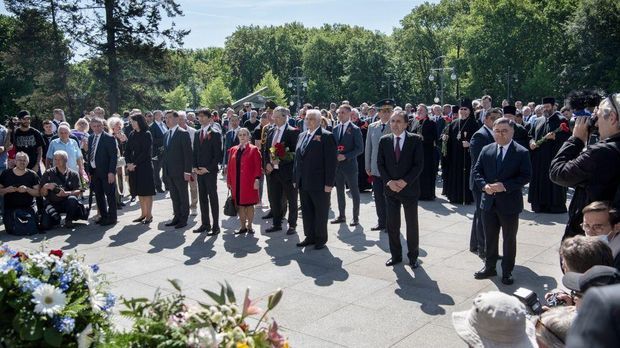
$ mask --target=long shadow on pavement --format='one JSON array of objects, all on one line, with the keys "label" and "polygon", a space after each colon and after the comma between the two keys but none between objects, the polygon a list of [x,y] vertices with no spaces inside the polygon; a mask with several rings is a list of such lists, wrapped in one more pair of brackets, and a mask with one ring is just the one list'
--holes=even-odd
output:
[{"label": "long shadow on pavement", "polygon": [[450,295],[442,293],[439,288],[436,281],[432,281],[422,266],[414,270],[412,275],[406,266],[400,264],[395,266],[393,270],[397,277],[396,283],[398,284],[399,288],[395,290],[395,294],[404,300],[417,302],[421,304],[421,310],[425,313],[431,315],[443,315],[447,312],[439,305],[455,305],[454,299]]},{"label": "long shadow on pavement", "polygon": [[205,240],[206,235],[201,234],[193,241],[191,245],[186,246],[183,250],[183,254],[189,258],[183,263],[186,265],[192,265],[200,263],[202,258],[209,259],[214,257],[217,251],[213,250],[214,243],[219,236],[211,236]]}]

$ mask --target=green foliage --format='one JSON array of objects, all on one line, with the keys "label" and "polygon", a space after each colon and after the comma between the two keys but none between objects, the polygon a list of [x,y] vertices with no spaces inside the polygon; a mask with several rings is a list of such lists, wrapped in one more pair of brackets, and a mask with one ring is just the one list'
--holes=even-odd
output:
[{"label": "green foliage", "polygon": [[232,102],[232,96],[230,91],[225,85],[221,77],[217,77],[207,85],[203,92],[201,96],[201,102],[202,106],[205,106],[216,110],[223,107],[230,105]]},{"label": "green foliage", "polygon": [[272,100],[279,105],[286,105],[286,98],[285,91],[281,87],[278,78],[274,76],[272,71],[270,70],[265,73],[265,74],[259,83],[255,86],[254,91],[256,91],[263,87],[267,87],[267,90],[263,91],[262,94]]},{"label": "green foliage", "polygon": [[185,110],[188,105],[188,98],[185,86],[181,84],[171,91],[164,94],[164,104],[163,104],[166,109],[179,110]]}]

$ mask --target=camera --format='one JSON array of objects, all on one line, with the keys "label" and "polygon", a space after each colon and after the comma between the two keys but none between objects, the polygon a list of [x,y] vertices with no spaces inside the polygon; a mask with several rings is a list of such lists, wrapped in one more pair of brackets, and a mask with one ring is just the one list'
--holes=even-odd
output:
[{"label": "camera", "polygon": [[566,102],[576,116],[584,116],[584,111],[589,110],[590,111],[585,112],[585,116],[588,117],[588,132],[592,134],[598,131],[596,126],[597,118],[595,115],[590,115],[589,112],[599,105],[602,100],[603,96],[600,91],[588,89],[576,90],[570,92],[567,96]]},{"label": "camera", "polygon": [[512,294],[517,298],[524,304],[531,313],[538,315],[542,313],[542,305],[536,293],[531,290],[526,288],[520,287]]},{"label": "camera", "polygon": [[51,204],[50,205],[49,203],[45,209],[45,213],[55,220],[59,220],[61,218],[59,214]]},{"label": "camera", "polygon": [[64,188],[60,185],[56,185],[51,191],[52,191],[52,193],[56,194],[60,193],[60,191]]}]

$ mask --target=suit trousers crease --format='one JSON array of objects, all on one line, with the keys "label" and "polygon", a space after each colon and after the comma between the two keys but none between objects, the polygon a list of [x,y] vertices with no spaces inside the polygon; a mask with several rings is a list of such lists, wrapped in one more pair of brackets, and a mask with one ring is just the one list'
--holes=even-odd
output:
[{"label": "suit trousers crease", "polygon": [[337,197],[339,213],[339,217],[345,217],[346,203],[346,196],[345,191],[347,185],[350,189],[353,203],[353,217],[355,220],[359,219],[360,199],[360,194],[358,184],[358,174],[357,163],[354,161],[347,161],[350,163],[339,163],[336,169],[336,185]]},{"label": "suit trousers crease", "polygon": [[93,175],[92,186],[93,192],[95,193],[95,197],[98,209],[102,219],[109,219],[115,221],[117,220],[116,188],[116,183],[109,184],[107,176],[102,177],[96,173]]},{"label": "suit trousers crease", "polygon": [[293,182],[284,178],[278,170],[275,170],[267,175],[268,181],[268,195],[270,200],[271,210],[273,217],[273,226],[281,226],[288,204],[288,223],[290,228],[296,228],[298,217],[298,200],[297,198],[298,192],[293,186]]},{"label": "suit trousers crease", "polygon": [[[197,175],[198,192],[201,215],[201,224],[205,226],[219,227],[219,206],[217,188],[217,173],[209,173],[202,175]],[[209,209],[210,207],[213,223],[212,225],[209,215]]]},{"label": "suit trousers crease", "polygon": [[470,238],[470,250],[485,251],[485,238],[482,215],[481,202],[483,193],[478,191],[476,187],[472,191],[475,207],[474,217],[473,217],[471,233]]},{"label": "suit trousers crease", "polygon": [[161,168],[161,160],[159,157],[156,159],[152,160],[153,168],[153,179],[156,190],[160,190],[163,189],[162,185],[161,172],[160,174]]},{"label": "suit trousers crease", "polygon": [[387,221],[387,229],[389,240],[390,251],[393,259],[398,260],[402,259],[402,248],[400,238],[401,216],[400,212],[401,204],[404,210],[406,229],[406,240],[408,249],[407,256],[411,262],[417,260],[419,253],[419,237],[418,214],[418,203],[416,199],[402,201],[392,196],[386,195]]},{"label": "suit trousers crease", "polygon": [[386,208],[387,203],[386,198],[384,192],[384,183],[381,177],[377,176],[373,176],[372,188],[374,197],[376,212],[378,219],[378,226],[382,227],[386,227],[386,221],[387,217]]},{"label": "suit trousers crease", "polygon": [[514,269],[516,253],[516,239],[518,227],[519,214],[499,214],[494,207],[492,210],[484,210],[482,213],[485,235],[486,251],[486,258],[485,262],[486,266],[495,269],[498,258],[498,247],[500,228],[501,228],[503,240],[503,257],[501,265],[504,274],[511,273]]},{"label": "suit trousers crease", "polygon": [[302,188],[299,192],[300,194],[302,210],[302,223],[303,221],[304,234],[307,240],[314,242],[317,244],[325,244],[327,241],[327,222],[329,207],[329,196],[330,194],[320,190],[312,191],[307,191]]},{"label": "suit trousers crease", "polygon": [[189,202],[188,185],[184,178],[180,178],[168,177],[168,183],[170,192],[170,196],[173,203],[174,218],[182,222],[187,222],[189,214]]}]

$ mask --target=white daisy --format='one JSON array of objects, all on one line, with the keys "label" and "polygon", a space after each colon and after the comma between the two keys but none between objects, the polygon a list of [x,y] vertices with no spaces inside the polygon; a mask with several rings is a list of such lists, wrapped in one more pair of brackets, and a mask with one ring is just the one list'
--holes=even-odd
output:
[{"label": "white daisy", "polygon": [[52,317],[63,310],[66,304],[66,295],[59,289],[49,284],[43,284],[37,287],[33,293],[33,297],[32,301],[35,305],[34,311],[37,313],[46,315]]}]

